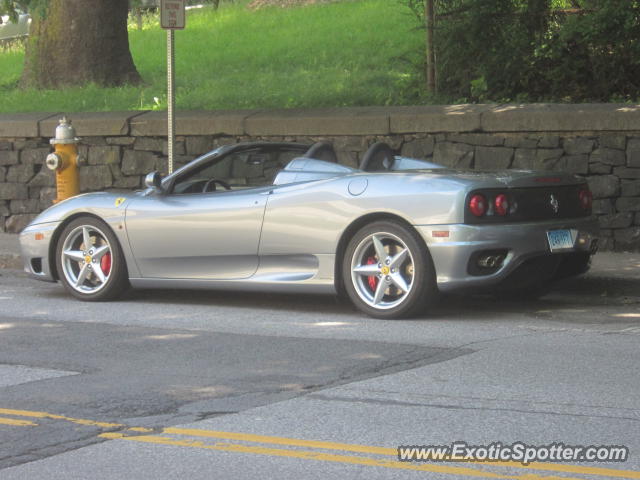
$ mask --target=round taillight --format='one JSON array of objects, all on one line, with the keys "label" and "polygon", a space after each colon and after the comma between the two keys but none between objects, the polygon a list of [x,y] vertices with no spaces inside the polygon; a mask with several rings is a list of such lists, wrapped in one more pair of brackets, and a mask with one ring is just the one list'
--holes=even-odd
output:
[{"label": "round taillight", "polygon": [[486,199],[483,195],[479,194],[475,194],[470,198],[469,203],[469,208],[472,214],[477,217],[481,217],[485,215],[487,211],[487,203]]},{"label": "round taillight", "polygon": [[583,209],[587,211],[591,210],[592,206],[592,195],[591,191],[587,189],[584,189],[579,192],[579,198],[580,204]]},{"label": "round taillight", "polygon": [[500,216],[504,216],[508,214],[510,205],[507,196],[504,194],[500,194],[496,196],[494,203],[495,209],[496,214]]}]

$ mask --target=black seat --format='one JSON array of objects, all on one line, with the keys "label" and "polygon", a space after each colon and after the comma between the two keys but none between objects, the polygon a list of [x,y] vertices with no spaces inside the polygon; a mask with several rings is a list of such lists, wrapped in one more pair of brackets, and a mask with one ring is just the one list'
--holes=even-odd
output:
[{"label": "black seat", "polygon": [[390,171],[395,161],[395,153],[389,145],[383,142],[376,142],[366,152],[363,157],[360,164],[360,170],[369,172],[384,171]]},{"label": "black seat", "polygon": [[304,157],[316,159],[334,163],[338,163],[337,155],[334,148],[330,143],[326,142],[316,142],[304,155]]}]

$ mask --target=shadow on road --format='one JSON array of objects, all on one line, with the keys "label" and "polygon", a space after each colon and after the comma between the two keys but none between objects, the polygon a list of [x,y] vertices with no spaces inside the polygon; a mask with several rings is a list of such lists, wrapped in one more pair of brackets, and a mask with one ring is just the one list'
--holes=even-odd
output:
[{"label": "shadow on road", "polygon": [[[640,278],[617,277],[586,276],[561,281],[546,295],[536,300],[512,300],[506,295],[453,295],[442,295],[439,303],[424,319],[435,318],[454,318],[463,314],[466,319],[484,319],[497,313],[519,313],[543,309],[578,308],[582,306],[589,308],[601,306],[640,304]],[[324,313],[328,315],[342,315],[353,314],[357,310],[346,300],[335,296],[323,295],[213,291],[167,290],[132,290],[125,301],[136,302],[142,301],[155,304],[176,304],[239,308],[243,307],[283,311]]]}]

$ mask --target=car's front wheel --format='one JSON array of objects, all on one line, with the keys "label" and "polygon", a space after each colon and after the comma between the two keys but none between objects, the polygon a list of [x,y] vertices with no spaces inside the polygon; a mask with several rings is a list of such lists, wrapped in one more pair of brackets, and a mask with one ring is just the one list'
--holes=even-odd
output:
[{"label": "car's front wheel", "polygon": [[92,301],[102,301],[114,299],[122,294],[129,286],[125,260],[118,241],[114,234],[106,223],[94,217],[81,217],[69,223],[59,237],[56,250],[56,264],[59,277],[66,289],[78,299]]},{"label": "car's front wheel", "polygon": [[398,222],[389,220],[374,222],[360,229],[352,238],[347,246],[343,261],[342,272],[346,292],[355,306],[372,317],[384,319],[403,318],[417,314],[437,298],[437,290],[433,265],[429,254],[422,241],[414,230]]}]

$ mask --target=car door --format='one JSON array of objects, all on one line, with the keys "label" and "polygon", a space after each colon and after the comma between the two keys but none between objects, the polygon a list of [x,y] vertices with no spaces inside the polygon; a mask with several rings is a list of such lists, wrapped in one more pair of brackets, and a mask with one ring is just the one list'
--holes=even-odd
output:
[{"label": "car door", "polygon": [[238,152],[198,164],[183,174],[179,174],[166,194],[153,193],[135,199],[128,206],[126,212],[126,226],[131,248],[142,276],[149,278],[220,280],[249,278],[258,269],[258,248],[265,207],[271,187],[262,185],[249,186],[256,173],[255,157],[246,152]]},{"label": "car door", "polygon": [[251,277],[258,267],[258,247],[267,194],[251,189],[246,191],[210,193],[187,195],[153,195],[136,199],[127,207],[126,226],[131,248],[142,276],[146,278],[197,279],[239,279]]}]

